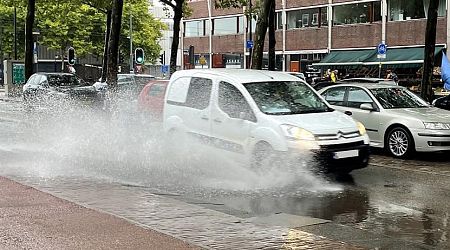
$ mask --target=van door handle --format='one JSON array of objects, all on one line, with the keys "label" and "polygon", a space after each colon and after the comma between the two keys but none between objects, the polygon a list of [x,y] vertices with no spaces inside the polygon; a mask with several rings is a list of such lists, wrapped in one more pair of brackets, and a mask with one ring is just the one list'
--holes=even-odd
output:
[{"label": "van door handle", "polygon": [[201,119],[204,120],[208,120],[210,119],[206,116],[202,116]]},{"label": "van door handle", "polygon": [[222,120],[218,119],[220,118],[215,118],[213,121],[217,123],[222,123]]},{"label": "van door handle", "polygon": [[353,115],[352,114],[352,112],[350,111],[346,111],[343,113],[349,116]]}]

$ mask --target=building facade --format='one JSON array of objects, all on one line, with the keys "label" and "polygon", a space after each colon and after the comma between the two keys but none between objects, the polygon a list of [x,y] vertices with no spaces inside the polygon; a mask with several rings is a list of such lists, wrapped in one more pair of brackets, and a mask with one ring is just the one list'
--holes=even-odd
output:
[{"label": "building facade", "polygon": [[[385,67],[417,69],[423,61],[423,50],[425,42],[425,34],[427,11],[430,0],[276,0],[276,58],[278,70],[305,72],[312,65],[323,68],[343,67],[369,71],[377,71],[380,63]],[[195,48],[195,67],[247,67],[249,63],[248,51],[245,40],[250,40],[250,29],[253,35],[257,20],[251,20],[244,15],[246,9],[216,9],[212,0],[194,0],[189,3],[194,13],[183,21],[183,46],[185,50],[192,44]],[[440,0],[437,30],[437,50],[447,47],[449,42],[448,5],[447,0]],[[378,59],[376,48],[381,42],[387,45],[387,58]],[[200,65],[201,57],[206,58],[206,65]],[[213,60],[209,62],[210,54]]]}]

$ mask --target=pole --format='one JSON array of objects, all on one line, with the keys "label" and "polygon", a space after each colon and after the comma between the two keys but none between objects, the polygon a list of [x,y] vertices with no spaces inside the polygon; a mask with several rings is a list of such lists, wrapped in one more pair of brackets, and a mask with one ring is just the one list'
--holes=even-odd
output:
[{"label": "pole", "polygon": [[133,30],[132,21],[132,17],[131,4],[130,6],[130,73],[134,72],[133,61],[133,41],[132,34]]},{"label": "pole", "polygon": [[[249,22],[250,29],[249,30],[249,40],[253,41],[252,28],[253,11],[252,6],[252,0],[249,0],[250,19]],[[249,48],[249,68],[252,68],[252,54],[253,48]]]},{"label": "pole", "polygon": [[243,6],[244,20],[245,26],[243,34],[243,42],[244,46],[243,51],[243,69],[245,69],[247,68],[246,51],[247,50],[246,45],[247,36],[248,24],[248,15],[246,13],[246,8],[247,7]]},{"label": "pole", "polygon": [[14,60],[17,60],[17,15],[16,11],[15,2],[14,3],[14,10],[13,19],[14,39],[14,49],[13,47],[14,53]]},{"label": "pole", "polygon": [[282,0],[282,36],[283,34],[282,42],[283,40],[282,49],[282,70],[283,72],[286,71],[286,54],[285,56],[286,48],[286,0]]},{"label": "pole", "polygon": [[378,78],[381,78],[381,71],[382,67],[381,58],[379,58],[379,71]]}]

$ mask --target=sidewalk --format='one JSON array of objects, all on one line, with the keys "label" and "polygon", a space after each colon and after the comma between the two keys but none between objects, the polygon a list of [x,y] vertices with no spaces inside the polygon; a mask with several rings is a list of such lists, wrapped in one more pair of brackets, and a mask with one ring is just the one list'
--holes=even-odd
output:
[{"label": "sidewalk", "polygon": [[82,207],[73,203],[60,199],[27,186],[22,185],[0,176],[0,249],[200,249],[185,242],[152,230],[137,226],[123,219]]}]

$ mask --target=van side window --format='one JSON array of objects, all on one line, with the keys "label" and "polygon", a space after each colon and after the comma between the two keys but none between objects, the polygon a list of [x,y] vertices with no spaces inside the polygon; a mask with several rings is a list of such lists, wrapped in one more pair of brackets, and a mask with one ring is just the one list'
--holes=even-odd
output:
[{"label": "van side window", "polygon": [[178,105],[184,105],[186,101],[188,91],[191,78],[189,77],[183,77],[176,79],[172,84],[171,82],[170,88],[168,94],[167,101],[169,104]]},{"label": "van side window", "polygon": [[219,83],[219,91],[218,104],[220,109],[227,114],[230,118],[239,118],[241,111],[247,114],[248,120],[252,121],[256,121],[256,120],[250,106],[240,91],[234,86],[229,83],[223,81]]},{"label": "van side window", "polygon": [[192,77],[190,83],[189,88],[187,94],[185,106],[190,107],[196,109],[202,110],[208,107],[210,99],[212,86],[212,80],[204,78],[194,77]]},{"label": "van side window", "polygon": [[329,102],[331,105],[344,106],[344,100],[346,89],[345,87],[335,87],[337,88],[332,88],[328,90],[323,94],[327,102]]}]

